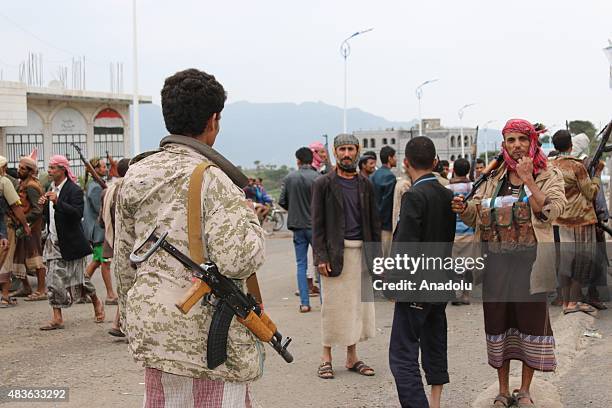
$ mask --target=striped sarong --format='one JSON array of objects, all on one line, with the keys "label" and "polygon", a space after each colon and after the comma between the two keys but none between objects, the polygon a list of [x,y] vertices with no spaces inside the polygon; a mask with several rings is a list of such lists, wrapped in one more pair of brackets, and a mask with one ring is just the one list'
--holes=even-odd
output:
[{"label": "striped sarong", "polygon": [[519,360],[523,362],[528,366],[539,371],[554,371],[556,367],[556,360],[554,352],[555,343],[553,335],[532,335],[521,333],[518,329],[510,328],[505,333],[494,335],[486,334],[488,361],[493,368],[500,368],[505,360]]},{"label": "striped sarong", "polygon": [[145,368],[145,391],[144,408],[252,408],[251,400],[247,383],[232,383],[219,380],[212,380],[201,378],[194,378],[172,374],[151,368]]}]

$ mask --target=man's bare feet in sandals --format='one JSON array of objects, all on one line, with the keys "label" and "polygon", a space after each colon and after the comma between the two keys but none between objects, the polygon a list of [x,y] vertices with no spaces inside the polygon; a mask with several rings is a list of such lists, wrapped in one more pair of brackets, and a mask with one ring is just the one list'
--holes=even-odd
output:
[{"label": "man's bare feet in sandals", "polygon": [[514,401],[515,399],[515,404],[517,408],[535,408],[536,406],[533,400],[528,392],[522,392],[518,390],[514,390],[513,395]]},{"label": "man's bare feet in sandals", "polygon": [[327,362],[323,362],[318,368],[317,374],[319,378],[326,379],[333,379],[334,377],[334,372],[330,361]]},{"label": "man's bare feet in sandals", "polygon": [[366,365],[363,361],[360,360],[351,365],[347,363],[346,368],[350,371],[352,371],[365,376],[374,376],[375,374],[374,370],[370,367]]}]

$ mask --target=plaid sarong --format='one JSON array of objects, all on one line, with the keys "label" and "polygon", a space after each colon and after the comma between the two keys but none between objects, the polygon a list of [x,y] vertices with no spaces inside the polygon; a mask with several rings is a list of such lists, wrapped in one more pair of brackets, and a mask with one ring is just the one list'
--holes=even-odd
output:
[{"label": "plaid sarong", "polygon": [[219,380],[211,380],[203,378],[194,378],[172,374],[151,368],[145,368],[145,389],[144,408],[167,408],[171,407],[190,408],[252,408],[251,400],[247,383],[232,383]]}]

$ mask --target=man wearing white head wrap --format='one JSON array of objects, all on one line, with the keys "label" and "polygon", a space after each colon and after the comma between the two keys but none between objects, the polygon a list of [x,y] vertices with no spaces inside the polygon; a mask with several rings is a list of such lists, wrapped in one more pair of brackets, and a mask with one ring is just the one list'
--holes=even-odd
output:
[{"label": "man wearing white head wrap", "polygon": [[581,160],[585,159],[589,154],[589,145],[590,141],[588,137],[585,133],[581,133],[572,137],[572,148],[571,155]]}]

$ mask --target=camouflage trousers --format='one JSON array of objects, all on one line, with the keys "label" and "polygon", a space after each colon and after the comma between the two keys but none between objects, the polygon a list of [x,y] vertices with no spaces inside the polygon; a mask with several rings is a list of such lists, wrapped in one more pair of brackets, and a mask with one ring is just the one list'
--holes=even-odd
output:
[{"label": "camouflage trousers", "polygon": [[67,308],[71,306],[74,299],[82,296],[95,294],[95,288],[89,279],[85,277],[84,273],[87,259],[86,257],[70,261],[62,260],[58,242],[54,242],[50,239],[47,239],[43,251],[43,257],[47,263],[46,280],[49,304],[54,308]]}]

